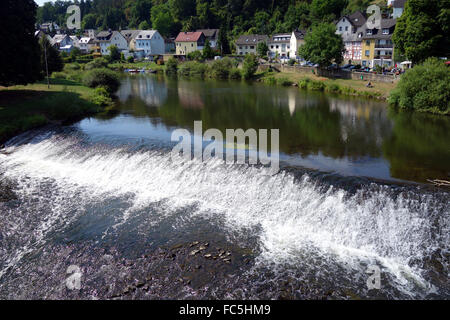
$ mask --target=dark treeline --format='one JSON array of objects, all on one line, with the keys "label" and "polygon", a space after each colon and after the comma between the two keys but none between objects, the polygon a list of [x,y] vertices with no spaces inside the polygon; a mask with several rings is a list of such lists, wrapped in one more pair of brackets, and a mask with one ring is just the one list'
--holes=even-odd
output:
[{"label": "dark treeline", "polygon": [[37,16],[38,23],[53,21],[63,28],[66,20],[66,10],[69,5],[76,4],[80,6],[82,15],[82,28],[87,29],[124,29],[128,28],[143,29],[156,28],[165,36],[175,36],[180,31],[185,31],[203,28],[221,28],[230,38],[245,33],[269,34],[281,32],[289,32],[296,28],[305,29],[318,22],[333,21],[342,14],[353,12],[357,10],[365,10],[371,1],[367,0],[80,0],[74,1],[57,1],[53,3],[47,3],[38,9]]}]

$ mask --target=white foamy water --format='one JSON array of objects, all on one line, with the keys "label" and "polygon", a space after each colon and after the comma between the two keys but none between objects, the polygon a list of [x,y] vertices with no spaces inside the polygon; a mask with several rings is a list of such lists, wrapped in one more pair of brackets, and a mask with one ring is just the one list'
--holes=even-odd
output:
[{"label": "white foamy water", "polygon": [[[8,148],[9,155],[0,155],[0,164],[5,170],[5,176],[19,180],[19,188],[24,187],[24,177],[32,181],[43,181],[49,178],[67,194],[84,192],[90,199],[107,195],[133,195],[132,204],[117,221],[116,228],[128,220],[136,211],[144,209],[150,204],[163,200],[168,209],[164,211],[169,215],[175,213],[177,208],[195,205],[196,209],[189,213],[191,217],[202,216],[218,220],[230,234],[244,234],[250,230],[256,230],[261,247],[259,262],[263,264],[295,264],[309,252],[340,264],[351,273],[364,273],[362,266],[376,264],[389,273],[398,289],[413,297],[417,287],[428,293],[438,290],[423,277],[423,270],[412,262],[431,255],[436,249],[448,250],[449,218],[448,206],[442,217],[442,207],[436,206],[431,196],[409,197],[406,193],[393,198],[388,187],[378,187],[370,192],[362,189],[351,196],[344,190],[328,187],[323,187],[306,175],[299,181],[290,174],[282,172],[272,177],[265,168],[228,166],[219,161],[201,163],[197,161],[173,162],[168,154],[147,151],[131,152],[126,149],[110,149],[80,148],[78,140],[54,136],[42,141]],[[54,208],[47,224],[42,224],[36,232],[42,234],[66,208]],[[10,264],[16,263],[23,255],[23,251],[10,259]],[[27,192],[39,192],[32,183]],[[155,224],[162,218],[154,216]],[[73,219],[65,212],[67,219]]]}]

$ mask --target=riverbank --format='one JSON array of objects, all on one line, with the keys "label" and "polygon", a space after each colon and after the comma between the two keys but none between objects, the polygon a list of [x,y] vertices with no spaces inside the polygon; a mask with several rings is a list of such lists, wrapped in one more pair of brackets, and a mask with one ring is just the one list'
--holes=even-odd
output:
[{"label": "riverbank", "polygon": [[387,101],[392,90],[396,88],[397,83],[372,82],[373,87],[368,89],[366,81],[347,79],[334,79],[322,77],[313,74],[309,75],[293,72],[275,72],[265,71],[263,72],[259,72],[255,75],[256,81],[262,82],[268,84],[287,86],[296,86],[302,89],[347,95],[382,100]]},{"label": "riverbank", "polygon": [[99,92],[94,89],[84,86],[79,82],[63,79],[50,78],[50,88],[48,88],[47,83],[44,81],[24,86],[0,87],[0,144],[21,133],[50,123],[63,123],[77,120],[89,115],[97,113],[103,110],[104,99],[100,99]]}]

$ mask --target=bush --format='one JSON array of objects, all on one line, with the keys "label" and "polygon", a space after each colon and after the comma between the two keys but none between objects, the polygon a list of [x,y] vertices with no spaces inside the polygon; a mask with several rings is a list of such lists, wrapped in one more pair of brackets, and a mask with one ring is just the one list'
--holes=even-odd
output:
[{"label": "bush", "polygon": [[187,54],[187,59],[191,61],[195,61],[199,62],[203,61],[203,56],[201,51],[194,51]]},{"label": "bush", "polygon": [[309,85],[309,83],[312,81],[308,78],[307,78],[300,80],[298,83],[299,88],[303,89],[307,89]]},{"label": "bush", "polygon": [[211,65],[209,72],[210,77],[214,78],[215,79],[228,79],[230,71],[233,67],[232,61],[228,58],[224,58],[224,59],[214,61]]},{"label": "bush", "polygon": [[293,82],[286,78],[281,78],[277,79],[277,81],[278,86],[279,85],[286,86],[290,86],[294,83]]},{"label": "bush", "polygon": [[264,78],[263,82],[266,84],[273,85],[275,85],[277,82],[276,78],[274,76],[270,76],[265,78]]},{"label": "bush", "polygon": [[133,56],[130,56],[125,60],[129,63],[134,63],[134,59],[135,60]]},{"label": "bush", "polygon": [[166,74],[172,74],[172,75],[177,73],[178,67],[178,60],[172,57],[168,60],[168,61],[165,67],[165,70]]},{"label": "bush", "polygon": [[181,65],[178,70],[178,74],[182,75],[183,76],[194,76],[203,77],[207,71],[208,67],[206,64],[201,63],[194,61],[189,61],[182,64]]},{"label": "bush", "polygon": [[83,78],[83,84],[89,87],[93,88],[102,87],[106,88],[109,93],[113,93],[117,91],[120,85],[119,77],[117,73],[108,69],[104,68],[102,69],[96,69],[92,70],[85,74]]},{"label": "bush", "polygon": [[53,74],[52,72],[52,77],[56,79],[67,79],[67,74],[64,72],[54,72]]},{"label": "bush", "polygon": [[76,70],[80,70],[81,68],[81,67],[78,62],[77,64],[75,61],[75,63],[67,64],[64,66],[64,70],[72,71]]},{"label": "bush", "polygon": [[108,65],[108,61],[104,58],[97,58],[90,62],[85,65],[85,70],[90,70],[102,68],[106,68]]},{"label": "bush", "polygon": [[258,66],[258,58],[253,54],[249,54],[245,56],[245,57],[243,65],[243,76],[245,79],[249,79],[252,78],[257,70]]},{"label": "bush", "polygon": [[232,68],[229,73],[229,77],[230,79],[239,80],[243,77],[242,76],[240,69],[236,68]]},{"label": "bush", "polygon": [[436,58],[431,58],[407,71],[401,78],[396,88],[391,94],[389,98],[389,102],[402,108],[426,112],[445,114],[450,114],[450,105],[448,101],[450,101],[450,76],[449,67],[444,64],[443,61]]},{"label": "bush", "polygon": [[334,83],[329,83],[327,84],[326,85],[326,91],[333,93],[340,93],[341,91],[341,89],[339,85]]},{"label": "bush", "polygon": [[289,67],[290,66],[293,66],[295,64],[295,60],[294,59],[290,59],[288,62]]},{"label": "bush", "polygon": [[94,92],[93,96],[91,97],[91,101],[95,104],[99,106],[107,106],[112,104],[113,102],[108,91],[105,87],[97,87]]}]

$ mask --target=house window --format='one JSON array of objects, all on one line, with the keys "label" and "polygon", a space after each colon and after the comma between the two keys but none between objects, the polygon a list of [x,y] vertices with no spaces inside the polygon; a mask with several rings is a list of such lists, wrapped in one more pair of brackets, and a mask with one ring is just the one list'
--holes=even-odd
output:
[{"label": "house window", "polygon": [[382,33],[385,35],[389,34],[389,30],[390,29],[386,28],[384,29],[383,29]]},{"label": "house window", "polygon": [[370,50],[366,50],[365,53],[366,56],[370,56]]},{"label": "house window", "polygon": [[367,29],[366,33],[368,34],[366,35],[372,35],[372,30],[371,29]]},{"label": "house window", "polygon": [[367,46],[370,46],[370,40],[367,40],[366,43]]},{"label": "house window", "polygon": [[242,50],[242,46],[238,46],[240,47],[238,48]]},{"label": "house window", "polygon": [[271,49],[275,48],[273,47],[275,46],[271,45]]},{"label": "house window", "polygon": [[254,49],[254,46],[250,46],[250,49]]},{"label": "house window", "polygon": [[345,31],[348,31],[348,26],[346,26],[345,29]]},{"label": "house window", "polygon": [[342,31],[342,27],[339,27],[339,31]]}]

